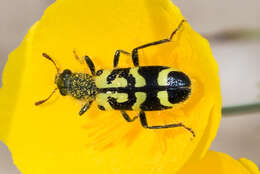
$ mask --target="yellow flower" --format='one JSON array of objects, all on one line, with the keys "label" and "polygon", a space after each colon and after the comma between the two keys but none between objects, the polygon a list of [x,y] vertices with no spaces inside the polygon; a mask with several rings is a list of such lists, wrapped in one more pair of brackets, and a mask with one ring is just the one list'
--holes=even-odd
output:
[{"label": "yellow flower", "polygon": [[[130,52],[135,47],[157,40],[168,38],[172,32],[184,18],[177,7],[168,0],[114,0],[106,1],[66,0],[58,0],[46,10],[41,20],[32,27],[21,45],[10,55],[3,74],[3,87],[0,91],[0,139],[7,144],[12,153],[15,165],[25,174],[52,173],[75,174],[92,173],[157,173],[175,173],[187,163],[201,159],[205,154],[216,134],[220,119],[221,99],[217,65],[212,55],[208,42],[193,30],[186,21],[170,43],[154,46],[140,51],[140,66],[161,65],[172,67],[184,72],[192,79],[192,94],[186,102],[177,105],[173,109],[155,112],[147,112],[148,123],[153,125],[182,122],[188,127],[192,128],[196,134],[195,139],[187,130],[180,128],[157,130],[144,129],[138,120],[132,123],[125,122],[119,111],[100,111],[95,104],[81,117],[77,115],[83,103],[70,97],[64,97],[57,92],[45,103],[39,106],[34,106],[35,102],[47,97],[56,86],[54,82],[56,71],[51,62],[42,57],[42,53],[46,53],[54,59],[60,69],[70,69],[74,72],[84,72],[90,73],[86,66],[79,63],[72,54],[75,49],[80,56],[87,55],[91,57],[97,69],[112,69],[114,52],[119,48]],[[119,62],[119,67],[133,67],[130,57],[122,55]],[[133,116],[137,112],[128,112]]]},{"label": "yellow flower", "polygon": [[193,173],[198,174],[209,174],[207,173],[214,174],[260,174],[260,172],[257,167],[254,163],[244,158],[242,158],[237,161],[235,160],[231,157],[225,154],[218,152],[209,151],[202,160],[195,161],[191,162],[181,169],[177,174],[189,174]]}]

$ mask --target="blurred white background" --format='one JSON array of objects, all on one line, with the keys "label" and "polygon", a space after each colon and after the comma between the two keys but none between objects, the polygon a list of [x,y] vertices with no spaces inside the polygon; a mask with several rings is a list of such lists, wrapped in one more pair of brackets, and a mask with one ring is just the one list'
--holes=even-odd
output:
[{"label": "blurred white background", "polygon": [[[214,55],[219,63],[223,98],[223,104],[226,106],[256,102],[260,102],[260,87],[256,86],[260,84],[260,36],[253,36],[249,39],[219,39],[215,34],[229,31],[233,34],[240,30],[260,30],[260,9],[260,0],[254,0],[247,1],[243,0],[230,0],[226,1],[222,0],[173,0],[173,2],[181,8],[183,14],[195,30],[203,35],[208,37],[211,43]],[[211,149],[227,153],[236,158],[245,157],[252,160],[259,165],[260,163],[260,112],[253,112],[255,113],[233,114],[232,116],[223,118],[218,135],[211,148]],[[40,18],[43,12],[54,0],[0,0],[0,72],[2,73],[3,68],[8,56],[8,53],[15,49],[23,39],[27,31],[34,22]],[[20,173],[12,163],[12,159],[10,153],[5,145],[0,142],[0,174],[18,174]]]}]

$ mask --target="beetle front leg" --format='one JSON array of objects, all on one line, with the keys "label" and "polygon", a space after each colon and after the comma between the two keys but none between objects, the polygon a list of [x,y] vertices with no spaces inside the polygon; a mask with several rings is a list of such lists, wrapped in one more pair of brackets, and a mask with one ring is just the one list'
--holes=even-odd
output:
[{"label": "beetle front leg", "polygon": [[79,112],[79,114],[80,116],[84,114],[90,107],[93,101],[89,101],[91,102],[86,103],[81,109]]},{"label": "beetle front leg", "polygon": [[92,61],[89,56],[85,56],[85,61],[87,64],[93,76],[96,74],[95,69],[94,63]]},{"label": "beetle front leg", "polygon": [[[96,74],[95,69],[94,63],[92,61],[89,56],[85,56],[84,59],[88,66],[90,70],[92,75],[94,76]],[[77,61],[78,60],[82,65],[84,63],[80,57],[78,55],[76,51],[77,50],[73,50],[73,53]]]}]

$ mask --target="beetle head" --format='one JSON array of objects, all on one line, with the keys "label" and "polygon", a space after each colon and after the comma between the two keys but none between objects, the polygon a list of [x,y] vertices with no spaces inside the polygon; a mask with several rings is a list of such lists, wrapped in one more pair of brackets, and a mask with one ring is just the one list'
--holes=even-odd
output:
[{"label": "beetle head", "polygon": [[68,69],[65,69],[61,74],[59,73],[56,75],[55,82],[56,83],[61,94],[62,95],[64,96],[67,95],[70,89],[70,81],[72,80],[70,80],[72,72]]}]

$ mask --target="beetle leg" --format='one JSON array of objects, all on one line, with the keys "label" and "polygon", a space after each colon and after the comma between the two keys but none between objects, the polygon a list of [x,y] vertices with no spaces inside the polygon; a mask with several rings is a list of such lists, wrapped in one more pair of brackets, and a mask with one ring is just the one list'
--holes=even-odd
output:
[{"label": "beetle leg", "polygon": [[96,74],[95,69],[94,63],[92,61],[89,56],[85,56],[85,61],[87,64],[93,76]]},{"label": "beetle leg", "polygon": [[[94,76],[96,72],[95,73],[95,68],[94,64],[90,58],[89,56],[85,56],[85,58],[84,58],[86,63],[87,63],[88,66],[90,70],[92,75]],[[76,52],[76,50],[73,50],[73,53],[76,59],[82,64],[84,63],[82,59],[80,58]]]},{"label": "beetle leg", "polygon": [[120,53],[127,54],[125,55],[129,55],[131,54],[123,50],[116,50],[114,57],[113,66],[115,69],[117,66],[119,61]]},{"label": "beetle leg", "polygon": [[77,50],[73,50],[74,58],[75,56],[76,60],[80,62],[81,64],[82,62],[76,51]]},{"label": "beetle leg", "polygon": [[139,61],[138,50],[141,49],[151,46],[160,44],[164,43],[169,42],[171,41],[173,37],[176,33],[182,26],[183,24],[186,20],[183,19],[178,26],[171,34],[169,38],[165,39],[164,39],[157,41],[142,45],[133,49],[132,52],[132,59],[134,66],[139,66]]},{"label": "beetle leg", "polygon": [[86,103],[81,109],[79,112],[79,114],[80,116],[84,114],[90,107],[93,101],[89,101],[91,102]]},{"label": "beetle leg", "polygon": [[141,111],[139,115],[141,123],[144,128],[152,129],[156,129],[169,128],[182,127],[189,131],[193,136],[194,137],[195,137],[195,133],[191,128],[187,127],[182,123],[169,124],[165,125],[150,126],[148,125],[146,117],[144,111]]},{"label": "beetle leg", "polygon": [[125,111],[121,111],[121,113],[124,118],[127,122],[132,122],[138,118],[138,116],[136,116],[132,118],[130,118],[130,117]]}]

